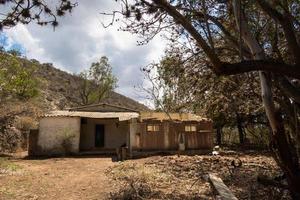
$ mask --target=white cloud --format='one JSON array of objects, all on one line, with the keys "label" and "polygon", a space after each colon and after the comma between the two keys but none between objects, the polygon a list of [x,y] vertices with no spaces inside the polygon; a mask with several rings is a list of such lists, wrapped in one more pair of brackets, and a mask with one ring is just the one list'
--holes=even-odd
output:
[{"label": "white cloud", "polygon": [[40,60],[42,60],[45,55],[45,50],[41,47],[39,45],[39,40],[33,37],[26,27],[24,25],[20,25],[21,24],[18,25],[12,29],[8,30],[5,31],[9,39],[8,41],[11,43],[12,43],[12,41],[22,44],[25,49],[26,49],[26,53],[28,57],[34,57]]},{"label": "white cloud", "polygon": [[142,74],[139,69],[151,62],[156,61],[160,58],[164,50],[164,43],[161,38],[157,37],[146,46],[136,46],[137,37],[127,32],[117,31],[117,26],[107,28],[103,28],[100,22],[108,23],[111,18],[98,14],[101,12],[108,12],[117,8],[119,4],[114,1],[100,0],[90,0],[88,1],[80,1],[78,7],[74,9],[71,15],[65,17],[59,20],[60,25],[55,31],[50,27],[43,27],[33,24],[27,26],[19,25],[14,28],[5,31],[11,39],[20,43],[26,48],[27,57],[36,59],[42,62],[52,62],[55,66],[67,71],[77,73],[90,66],[91,62],[95,61],[104,55],[108,57],[113,67],[113,71],[119,80],[117,91],[125,95],[141,101],[142,100],[134,89],[134,85],[143,85],[143,79]]}]

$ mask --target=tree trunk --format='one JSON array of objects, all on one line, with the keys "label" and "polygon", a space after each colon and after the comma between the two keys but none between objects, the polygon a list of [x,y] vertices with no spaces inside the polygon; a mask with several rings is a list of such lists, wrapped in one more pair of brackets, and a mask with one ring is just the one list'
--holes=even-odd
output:
[{"label": "tree trunk", "polygon": [[[272,131],[270,135],[270,147],[273,153],[275,159],[282,170],[285,174],[289,185],[289,189],[291,193],[292,199],[300,199],[300,174],[299,159],[295,151],[295,147],[291,140],[290,136],[285,131],[282,118],[280,112],[276,111],[275,106],[272,95],[271,82],[272,80],[270,74],[263,72],[259,72],[261,87],[263,104],[265,108],[266,114],[270,124]],[[241,4],[240,0],[233,0],[233,8],[237,25],[240,28],[243,39],[251,51],[252,55],[255,60],[265,60],[266,58],[263,50],[258,43],[249,30],[246,20],[241,11]]]},{"label": "tree trunk", "polygon": [[242,120],[239,114],[237,112],[236,114],[236,119],[237,125],[239,136],[239,140],[240,144],[244,144],[244,140],[245,138],[243,129],[242,124]]},{"label": "tree trunk", "polygon": [[300,175],[299,160],[294,145],[291,141],[290,135],[286,133],[280,112],[276,111],[278,112],[274,112],[275,122],[273,125],[275,126],[275,131],[272,126],[272,136],[270,144],[270,148],[272,151],[275,159],[282,170],[286,175],[290,191],[293,199],[300,199]]},{"label": "tree trunk", "polygon": [[220,126],[217,127],[216,135],[217,141],[217,145],[221,145],[222,143],[222,127]]}]

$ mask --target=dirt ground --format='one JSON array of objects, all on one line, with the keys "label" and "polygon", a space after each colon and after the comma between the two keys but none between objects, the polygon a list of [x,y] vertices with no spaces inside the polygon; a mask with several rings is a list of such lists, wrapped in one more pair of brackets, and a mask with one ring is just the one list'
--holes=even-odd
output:
[{"label": "dirt ground", "polygon": [[58,200],[62,199],[66,200],[89,199],[107,199],[111,186],[110,182],[105,174],[105,170],[116,164],[109,158],[101,158],[97,157],[91,158],[86,157],[82,158],[55,158],[39,160],[10,159],[8,168],[11,170],[0,174],[0,200],[7,200],[13,199],[20,200],[34,200],[38,199],[49,200]]},{"label": "dirt ground", "polygon": [[[78,157],[62,158],[32,159],[0,157],[0,200],[25,199],[33,200],[37,199],[50,200],[91,199],[197,199],[216,199],[216,194],[205,177],[209,173],[213,173],[222,178],[224,182],[239,199],[290,199],[288,191],[279,188],[261,185],[256,179],[258,174],[267,175],[273,177],[280,174],[280,171],[273,160],[270,155],[254,153],[246,154],[233,153],[219,156],[204,155],[200,156],[154,156],[146,158],[124,161],[126,162],[112,162],[112,158],[108,157]],[[238,158],[242,161],[242,165],[236,168],[231,165],[232,161]]]}]

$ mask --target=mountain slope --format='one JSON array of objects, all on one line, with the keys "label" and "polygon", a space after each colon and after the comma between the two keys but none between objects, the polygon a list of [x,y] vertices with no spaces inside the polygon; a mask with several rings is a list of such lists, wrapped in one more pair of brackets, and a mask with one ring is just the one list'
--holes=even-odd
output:
[{"label": "mountain slope", "polygon": [[[51,63],[41,64],[35,60],[28,60],[24,58],[16,58],[21,63],[23,67],[34,66],[36,67],[36,71],[31,75],[39,79],[39,94],[38,96],[25,101],[9,95],[2,99],[0,99],[0,152],[9,151],[15,151],[26,147],[26,139],[29,129],[37,128],[39,116],[51,110],[60,110],[80,106],[80,95],[79,91],[81,78],[56,68]],[[116,105],[128,108],[130,109],[144,111],[149,109],[148,107],[132,99],[118,93],[111,91],[100,103],[104,103]],[[0,70],[5,70],[5,68],[10,68],[4,63],[0,63]],[[1,55],[8,56],[12,56],[2,52]],[[0,92],[1,90],[1,83],[0,85]]]},{"label": "mountain slope", "polygon": [[[80,97],[78,89],[81,78],[75,75],[70,74],[64,71],[58,69],[52,66],[52,64],[43,64],[38,67],[37,73],[38,77],[40,77],[44,80],[46,80],[47,85],[44,86],[42,94],[49,105],[51,105],[53,109],[63,109],[67,107],[77,106],[80,105]],[[137,110],[149,110],[149,108],[142,104],[130,98],[113,91],[108,94],[109,95],[100,102],[105,103],[112,104]]]}]

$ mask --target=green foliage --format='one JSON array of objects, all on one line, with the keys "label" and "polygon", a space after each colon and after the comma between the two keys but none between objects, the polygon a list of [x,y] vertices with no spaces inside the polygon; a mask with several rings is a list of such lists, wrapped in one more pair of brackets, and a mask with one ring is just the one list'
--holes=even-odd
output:
[{"label": "green foliage", "polygon": [[85,105],[88,104],[100,102],[109,92],[116,88],[117,79],[112,73],[112,68],[108,61],[108,57],[102,56],[98,62],[92,63],[90,68],[80,73],[79,75],[82,79],[80,86],[80,89],[81,103]]},{"label": "green foliage", "polygon": [[22,62],[22,60],[14,55],[10,55],[3,53],[5,54],[0,54],[0,94],[2,98],[7,97],[12,97],[10,96],[16,97],[20,99],[28,99],[34,97],[38,95],[38,79],[33,75],[36,70],[36,66],[32,65],[28,63]]},{"label": "green foliage", "polygon": [[8,51],[7,52],[7,53],[13,55],[13,56],[17,56],[17,57],[22,55],[23,54],[19,51],[15,49],[13,49]]},{"label": "green foliage", "polygon": [[0,157],[0,170],[5,170],[1,172],[3,173],[4,171],[9,172],[9,171],[12,172],[16,171],[22,168],[22,167],[10,161],[8,158],[4,157]]}]

